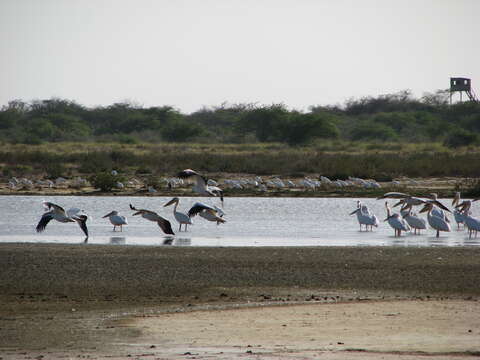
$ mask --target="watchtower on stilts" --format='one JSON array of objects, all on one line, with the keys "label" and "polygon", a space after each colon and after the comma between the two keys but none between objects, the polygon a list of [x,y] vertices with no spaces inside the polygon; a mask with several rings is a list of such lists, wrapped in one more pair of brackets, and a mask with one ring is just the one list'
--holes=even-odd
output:
[{"label": "watchtower on stilts", "polygon": [[455,92],[460,92],[460,102],[464,101],[463,100],[463,93],[465,93],[469,101],[474,101],[474,102],[478,101],[476,95],[471,86],[471,79],[467,78],[459,77],[450,78],[450,104],[452,104],[452,97]]}]

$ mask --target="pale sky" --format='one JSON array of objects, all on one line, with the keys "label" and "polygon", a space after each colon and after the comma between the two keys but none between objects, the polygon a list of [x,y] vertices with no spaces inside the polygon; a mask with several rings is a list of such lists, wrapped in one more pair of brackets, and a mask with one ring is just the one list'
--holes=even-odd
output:
[{"label": "pale sky", "polygon": [[418,97],[424,93],[448,88],[450,76],[470,77],[475,91],[480,95],[480,0],[171,0],[0,0],[0,107],[15,99],[27,101],[55,97],[72,100],[87,106],[111,105],[116,102],[130,101],[147,107],[169,105],[187,113],[226,102],[267,104],[282,103],[290,108],[307,111],[310,105],[342,104],[346,99],[384,94],[409,89]]}]

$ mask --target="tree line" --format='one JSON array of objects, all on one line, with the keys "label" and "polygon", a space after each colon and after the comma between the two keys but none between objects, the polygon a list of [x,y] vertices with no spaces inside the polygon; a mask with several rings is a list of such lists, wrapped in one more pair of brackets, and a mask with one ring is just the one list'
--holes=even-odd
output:
[{"label": "tree line", "polygon": [[236,144],[262,142],[277,142],[295,146],[321,142],[324,138],[350,141],[405,142],[443,142],[446,146],[454,147],[479,144],[480,118],[480,103],[469,102],[448,105],[448,91],[440,90],[415,99],[409,90],[396,93],[348,100],[343,105],[311,106],[307,112],[289,109],[283,104],[262,105],[252,104],[224,104],[214,107],[201,109],[190,114],[183,114],[172,106],[146,107],[127,102],[89,108],[74,101],[57,98],[27,102],[20,100],[11,101],[0,109],[0,141],[6,143],[39,144],[47,142],[82,141],[133,143],[149,142],[153,143],[176,142],[217,143],[231,143]]}]

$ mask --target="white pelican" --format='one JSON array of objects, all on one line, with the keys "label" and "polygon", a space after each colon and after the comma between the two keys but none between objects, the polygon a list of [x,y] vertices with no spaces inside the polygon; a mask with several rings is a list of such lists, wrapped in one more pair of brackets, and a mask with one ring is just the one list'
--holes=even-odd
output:
[{"label": "white pelican", "polygon": [[116,227],[119,226],[120,228],[121,233],[123,230],[122,226],[128,224],[127,220],[125,216],[118,215],[118,211],[116,211],[114,210],[104,216],[103,217],[103,218],[107,218],[108,217],[111,223],[114,227],[113,226],[113,231],[116,231]]},{"label": "white pelican", "polygon": [[454,218],[457,224],[457,229],[459,230],[460,229],[460,225],[465,223],[465,215],[462,211],[457,209],[457,206],[461,205],[460,204],[461,196],[461,192],[456,192],[454,197],[452,201],[452,206],[454,206],[454,210],[453,212]]},{"label": "white pelican", "polygon": [[411,229],[406,221],[402,219],[400,215],[396,213],[391,214],[391,212],[387,202],[385,202],[385,204],[387,212],[387,218],[383,221],[388,221],[389,225],[394,229],[395,235],[396,236],[401,236],[401,231],[408,231]]},{"label": "white pelican", "polygon": [[437,199],[438,195],[435,193],[431,193],[431,199],[429,199],[425,200],[425,203],[430,203],[436,206],[442,210],[444,210],[451,213],[451,211]]},{"label": "white pelican", "polygon": [[179,199],[178,197],[174,197],[174,198],[164,205],[164,207],[174,204],[175,204],[173,210],[174,216],[176,220],[179,224],[179,231],[181,231],[181,227],[183,223],[185,226],[185,231],[187,231],[187,226],[188,224],[192,225],[192,223],[190,218],[187,214],[177,211],[177,207],[179,203]]},{"label": "white pelican", "polygon": [[475,218],[471,216],[471,212],[470,210],[473,202],[478,200],[480,199],[475,199],[473,200],[466,200],[456,206],[457,207],[461,209],[458,211],[463,217],[463,218],[466,228],[467,226],[469,233],[469,238],[471,239],[473,232],[475,232],[475,237],[477,237],[477,232],[480,231],[480,220]]},{"label": "white pelican", "polygon": [[453,213],[455,221],[456,221],[457,225],[457,229],[460,230],[460,226],[461,224],[464,225],[465,223],[465,214],[462,212],[456,209],[454,209]]},{"label": "white pelican", "polygon": [[72,222],[77,222],[80,227],[86,236],[85,240],[86,242],[89,236],[88,231],[86,224],[88,217],[84,212],[84,211],[77,208],[70,208],[67,212],[60,206],[50,202],[43,202],[44,206],[49,210],[43,214],[39,222],[36,227],[36,231],[40,232],[44,231],[47,225],[51,220],[55,220],[63,223]]},{"label": "white pelican", "polygon": [[426,220],[419,217],[414,213],[412,213],[412,205],[407,205],[402,208],[401,212],[402,216],[408,224],[410,227],[414,229],[414,234],[416,234],[418,229],[418,231],[419,235],[422,229],[426,229]]},{"label": "white pelican", "polygon": [[146,219],[157,223],[164,233],[168,234],[175,235],[168,220],[162,217],[155,212],[148,210],[142,209],[138,209],[134,207],[130,204],[131,211],[132,210],[136,211],[133,215],[133,216],[137,215],[141,215],[142,217]]},{"label": "white pelican", "polygon": [[366,229],[367,232],[368,230],[368,226],[370,226],[370,230],[374,231],[373,230],[373,226],[379,227],[378,226],[378,221],[377,217],[373,214],[371,214],[367,206],[360,203],[360,201],[357,201],[357,209],[350,213],[350,215],[356,214],[360,227],[360,231],[362,231],[362,225],[365,225]]},{"label": "white pelican", "polygon": [[461,193],[460,192],[456,192],[454,197],[452,201],[452,206],[456,207],[460,202],[461,197]]},{"label": "white pelican", "polygon": [[195,178],[195,184],[193,187],[193,191],[203,195],[214,196],[219,196],[223,205],[223,191],[217,186],[208,185],[206,178],[195,171],[191,169],[186,169],[177,174],[178,177],[184,179],[192,177]]},{"label": "white pelican", "polygon": [[451,230],[450,225],[445,219],[445,218],[438,216],[435,215],[434,211],[434,207],[433,203],[426,203],[424,207],[420,211],[420,213],[428,211],[427,218],[429,224],[435,231],[436,229],[436,237],[440,237],[439,236],[440,231],[450,232]]},{"label": "white pelican", "polygon": [[414,197],[408,194],[403,193],[399,192],[388,192],[383,195],[377,198],[377,200],[388,198],[401,199],[399,202],[394,205],[394,207],[402,204],[406,205],[410,205],[414,206],[423,204],[425,202],[424,200],[417,197]]},{"label": "white pelican", "polygon": [[189,211],[188,214],[189,217],[193,217],[197,215],[197,214],[209,221],[213,221],[217,222],[217,225],[224,222],[225,224],[226,220],[222,218],[224,214],[222,210],[215,206],[211,206],[200,202],[196,202]]}]

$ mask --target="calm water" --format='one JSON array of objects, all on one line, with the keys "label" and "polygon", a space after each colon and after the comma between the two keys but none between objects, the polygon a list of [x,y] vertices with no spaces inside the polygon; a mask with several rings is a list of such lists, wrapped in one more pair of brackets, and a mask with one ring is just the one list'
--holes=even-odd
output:
[{"label": "calm water", "polygon": [[[377,215],[381,223],[373,232],[360,232],[356,217],[348,214],[355,209],[357,198],[226,198],[224,207],[226,223],[218,226],[197,216],[193,219],[194,225],[189,227],[187,232],[178,232],[178,225],[173,216],[173,207],[162,207],[171,198],[161,197],[87,197],[65,196],[46,197],[32,196],[0,196],[0,208],[2,212],[0,219],[0,242],[71,243],[83,243],[84,236],[77,224],[51,221],[43,233],[36,234],[35,227],[44,211],[42,200],[51,201],[65,208],[78,207],[85,210],[92,218],[87,222],[90,234],[89,243],[103,244],[155,245],[198,246],[403,246],[480,246],[480,239],[469,239],[466,231],[458,231],[452,215],[452,233],[442,233],[439,239],[435,238],[435,232],[429,228],[421,235],[406,234],[399,238],[393,237],[393,231],[386,222],[381,222],[386,216],[384,202],[373,199],[359,199],[364,203]],[[176,236],[165,236],[156,224],[137,216],[131,216],[130,203],[137,207],[155,211],[171,221]],[[114,232],[109,220],[101,217],[114,209],[128,218],[129,225],[125,226],[123,232]],[[180,199],[179,210],[186,212],[197,201],[220,205],[218,199],[196,198],[185,197]],[[445,200],[444,204],[450,204],[452,200]],[[394,204],[397,200],[391,200],[390,205]],[[472,209],[477,216],[476,209]]]}]

